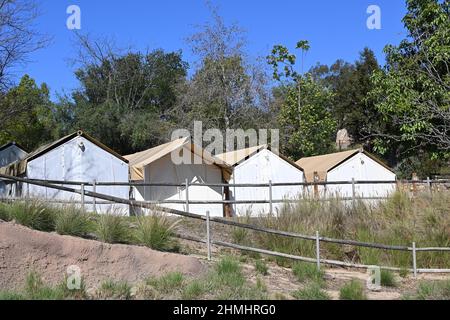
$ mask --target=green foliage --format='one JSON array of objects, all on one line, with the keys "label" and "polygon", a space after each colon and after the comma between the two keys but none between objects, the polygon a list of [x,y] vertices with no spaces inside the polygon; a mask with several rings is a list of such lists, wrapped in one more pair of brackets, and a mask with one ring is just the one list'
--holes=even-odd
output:
[{"label": "green foliage", "polygon": [[101,283],[98,294],[100,298],[106,299],[121,300],[129,300],[131,297],[131,286],[127,283],[122,281],[118,282],[111,280],[106,280]]},{"label": "green foliage", "polygon": [[380,282],[382,286],[389,287],[397,287],[398,284],[394,274],[391,272],[387,270],[382,269],[381,271],[381,275]]},{"label": "green foliage", "polygon": [[63,235],[68,235],[80,237],[85,237],[92,229],[92,224],[90,220],[90,216],[78,208],[73,205],[63,208],[56,214],[55,225],[55,229],[58,234]]},{"label": "green foliage", "polygon": [[111,243],[127,243],[131,238],[131,232],[127,223],[123,216],[110,213],[108,214],[103,214],[98,216],[96,224],[96,228],[95,233],[99,240],[104,242]]},{"label": "green foliage", "polygon": [[55,213],[54,209],[37,200],[29,200],[31,201],[20,202],[16,202],[12,204],[8,205],[7,209],[10,220],[14,220],[18,223],[25,226],[36,230],[43,231],[54,231],[55,227]]},{"label": "green foliage", "polygon": [[410,298],[417,300],[450,300],[450,280],[446,280],[444,281],[424,281],[420,283],[416,293]]},{"label": "green foliage", "polygon": [[138,218],[137,223],[137,228],[135,234],[138,243],[146,246],[153,249],[163,251],[173,250],[174,246],[173,233],[175,228],[177,224],[177,221],[173,222],[170,221],[169,218],[163,215],[156,213],[146,217],[142,217]]},{"label": "green foliage", "polygon": [[343,300],[366,300],[367,298],[364,289],[364,287],[360,281],[353,279],[353,280],[344,285],[340,290],[340,299]]},{"label": "green foliage", "polygon": [[[151,278],[146,280],[147,284],[153,286],[158,292],[165,293],[165,294],[170,293],[181,288],[182,285],[184,280],[183,274],[179,272],[172,272],[174,273],[169,273],[159,278]],[[193,290],[196,288],[192,289],[192,288],[189,290]]]},{"label": "green foliage", "polygon": [[266,261],[260,260],[256,260],[255,263],[255,270],[259,273],[265,276],[269,274],[268,272],[268,268],[265,262]]},{"label": "green foliage", "polygon": [[322,270],[318,270],[316,265],[312,263],[302,262],[297,262],[293,265],[292,269],[293,273],[296,277],[299,282],[303,283],[307,282],[311,282],[315,283],[320,286],[324,283],[324,273]]},{"label": "green foliage", "polygon": [[194,280],[184,287],[183,291],[182,292],[182,299],[188,300],[192,300],[196,299],[202,295],[205,292],[204,283],[198,280]]},{"label": "green foliage", "polygon": [[313,282],[308,284],[307,283],[306,287],[298,290],[293,293],[293,297],[299,300],[329,300],[331,299],[329,295],[325,292],[319,284]]},{"label": "green foliage", "polygon": [[6,205],[2,203],[0,203],[0,220],[6,221],[10,221],[9,207]]}]

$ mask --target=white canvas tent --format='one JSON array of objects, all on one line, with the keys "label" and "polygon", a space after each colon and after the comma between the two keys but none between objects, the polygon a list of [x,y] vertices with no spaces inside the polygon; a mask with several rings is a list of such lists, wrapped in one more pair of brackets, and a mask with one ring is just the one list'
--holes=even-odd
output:
[{"label": "white canvas tent", "polygon": [[[23,159],[27,156],[27,152],[21,146],[14,142],[10,142],[0,147],[0,168],[8,165],[14,162],[19,161]],[[0,180],[0,198],[10,196],[15,193],[15,184],[13,183]]]},{"label": "white canvas tent", "polygon": [[[139,181],[147,183],[185,184],[187,179],[189,184],[188,193],[189,201],[223,201],[223,187],[195,186],[194,183],[205,183],[220,184],[225,182],[228,178],[230,171],[227,165],[191,142],[189,138],[182,138],[135,154],[124,156],[130,161],[131,181]],[[159,204],[164,207],[190,212],[205,215],[208,210],[211,216],[223,217],[225,207],[221,204],[190,204],[188,209],[186,202],[186,187],[164,186],[133,187],[133,196],[136,201],[178,201],[184,203]],[[190,160],[185,163],[178,164],[172,157],[174,155],[187,156]]]},{"label": "white canvas tent", "polygon": [[[32,179],[59,181],[71,181],[88,183],[99,182],[129,182],[129,176],[128,161],[115,152],[80,130],[79,132],[66,136],[31,153],[22,160],[0,169],[0,173],[9,175],[26,177]],[[81,201],[81,195],[72,193],[29,184],[31,185],[21,185],[16,196],[28,196],[39,199],[56,201],[65,200]],[[101,213],[112,212],[124,214],[128,213],[128,206],[119,204],[97,204],[94,208],[92,204],[85,206],[88,211],[96,211]],[[129,200],[129,186],[100,186],[96,188],[97,192]],[[85,197],[86,203],[94,201],[90,197]],[[92,187],[86,185],[85,190],[92,191]]]},{"label": "white canvas tent", "polygon": [[[301,167],[304,169],[307,182],[311,182],[318,181],[322,182],[343,181],[350,181],[354,179],[357,181],[392,181],[392,183],[378,184],[358,184],[354,187],[356,196],[365,197],[385,197],[392,193],[396,187],[396,174],[387,166],[381,161],[374,156],[362,149],[355,149],[341,152],[318,156],[303,158],[296,162]],[[350,198],[353,194],[352,184],[338,184],[318,188],[321,197],[338,196],[344,198]]]},{"label": "white canvas tent", "polygon": [[[304,183],[304,174],[301,168],[284,156],[275,154],[267,145],[263,145],[239,150],[218,155],[216,157],[222,160],[234,168],[230,182],[232,184],[267,184],[271,181],[274,183]],[[230,187],[230,199],[238,201],[269,200],[269,187]],[[236,215],[256,215],[269,213],[270,209],[270,204],[237,204],[233,205],[233,213]],[[272,200],[293,199],[298,198],[301,194],[303,190],[303,186],[276,186],[272,188]],[[284,203],[273,203],[273,212],[279,211]]]}]

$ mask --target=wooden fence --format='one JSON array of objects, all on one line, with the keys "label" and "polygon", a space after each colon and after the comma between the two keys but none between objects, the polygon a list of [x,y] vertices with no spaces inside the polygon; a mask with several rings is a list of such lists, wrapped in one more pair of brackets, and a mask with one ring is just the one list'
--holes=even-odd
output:
[{"label": "wooden fence", "polygon": [[[65,185],[81,185],[80,189],[59,185],[49,181],[27,179],[3,175],[0,174],[1,179],[45,187],[81,195],[83,200],[85,196],[103,200],[109,203],[113,203],[129,205],[133,207],[145,208],[180,216],[205,221],[206,239],[202,239],[197,237],[186,235],[176,234],[177,237],[206,244],[208,259],[211,259],[211,245],[215,245],[233,249],[258,253],[273,256],[314,263],[315,262],[320,270],[321,264],[336,266],[367,269],[374,266],[327,259],[320,257],[320,243],[330,243],[383,250],[411,252],[411,268],[406,269],[416,277],[418,273],[450,273],[450,269],[419,268],[417,265],[417,253],[422,252],[435,252],[450,253],[450,247],[417,247],[415,242],[411,242],[411,246],[403,246],[364,242],[352,240],[337,239],[320,236],[319,231],[314,235],[305,235],[297,233],[271,229],[255,225],[243,223],[229,219],[216,217],[210,217],[209,212],[203,215],[167,208],[157,206],[153,203],[124,199],[91,191],[86,191],[83,183],[64,182]],[[211,222],[275,235],[311,241],[315,243],[316,257],[305,257],[258,248],[240,245],[236,244],[212,239],[211,228],[210,229]],[[405,268],[384,266],[379,266],[380,269],[395,271],[401,271]],[[303,185],[313,185],[304,183]]]}]

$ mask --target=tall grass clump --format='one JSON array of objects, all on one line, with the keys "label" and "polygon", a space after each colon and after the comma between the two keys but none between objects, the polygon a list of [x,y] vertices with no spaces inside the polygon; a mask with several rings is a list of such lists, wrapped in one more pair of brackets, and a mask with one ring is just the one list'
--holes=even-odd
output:
[{"label": "tall grass clump", "polygon": [[266,276],[266,275],[270,274],[268,272],[268,268],[266,263],[262,260],[256,260],[255,263],[255,270],[262,275]]},{"label": "tall grass clump", "polygon": [[10,221],[10,218],[9,209],[8,205],[1,203],[0,204],[0,220],[6,221]]},{"label": "tall grass clump", "polygon": [[364,289],[364,287],[361,282],[355,279],[353,279],[342,287],[340,290],[340,296],[339,296],[341,300],[366,300],[367,298]]},{"label": "tall grass clump", "polygon": [[380,283],[382,286],[389,287],[397,287],[398,284],[396,278],[395,279],[395,274],[390,271],[382,269],[380,275]]},{"label": "tall grass clump", "polygon": [[20,202],[16,202],[12,204],[8,205],[9,219],[11,220],[15,220],[15,222],[25,226],[36,230],[49,232],[50,231],[54,231],[55,227],[55,209],[47,205],[42,202],[35,200],[29,200],[31,201]]},{"label": "tall grass clump", "polygon": [[443,281],[425,281],[420,283],[418,288],[416,292],[413,296],[407,297],[412,299],[419,300],[450,300],[450,280],[445,280]]},{"label": "tall grass clump", "polygon": [[165,294],[172,293],[177,290],[182,288],[184,280],[183,274],[179,272],[172,272],[158,278],[153,278],[147,279],[146,283],[151,286],[155,288],[159,292]]},{"label": "tall grass clump", "polygon": [[152,249],[163,251],[173,251],[176,247],[176,243],[173,237],[174,235],[174,231],[179,221],[172,222],[164,215],[155,213],[149,216],[137,218],[137,227],[135,233],[135,237],[139,244],[146,246]]},{"label": "tall grass clump", "polygon": [[56,215],[55,222],[55,228],[57,233],[61,235],[68,235],[80,237],[85,237],[88,233],[92,231],[92,223],[90,219],[90,215],[84,212],[80,209],[73,205],[62,208]]},{"label": "tall grass clump", "polygon": [[305,287],[296,291],[292,294],[293,297],[299,300],[329,300],[331,299],[327,292],[325,292],[319,284],[312,282],[314,283],[310,283]]},{"label": "tall grass clump", "polygon": [[98,239],[103,242],[110,243],[129,243],[131,236],[131,232],[127,222],[123,216],[111,213],[100,215],[97,218],[95,229],[95,233]]},{"label": "tall grass clump", "polygon": [[317,283],[315,284],[322,285],[324,282],[324,273],[322,270],[318,270],[316,265],[312,263],[302,262],[297,262],[292,266],[292,271],[295,276],[299,282],[303,283],[308,282]]},{"label": "tall grass clump", "polygon": [[117,282],[112,280],[106,280],[101,283],[98,293],[99,298],[105,299],[120,300],[127,300],[131,299],[131,286],[126,282],[121,281]]}]

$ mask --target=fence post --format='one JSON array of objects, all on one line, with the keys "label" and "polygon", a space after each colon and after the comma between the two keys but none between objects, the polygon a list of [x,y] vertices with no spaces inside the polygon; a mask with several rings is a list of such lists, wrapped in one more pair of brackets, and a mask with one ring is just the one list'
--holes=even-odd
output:
[{"label": "fence post", "polygon": [[[95,213],[97,213],[96,204],[96,197],[93,197],[93,208]],[[94,179],[93,184],[93,192],[96,193],[96,182]]]},{"label": "fence post", "polygon": [[413,268],[414,278],[418,277],[417,276],[417,267],[416,250],[416,244],[414,241],[412,244],[413,263]]},{"label": "fence post", "polygon": [[355,208],[356,192],[355,178],[353,176],[352,181],[352,205],[353,209]]},{"label": "fence post", "polygon": [[210,212],[208,211],[206,211],[206,231],[207,249],[207,253],[208,261],[212,260],[211,259],[211,247],[210,230]]},{"label": "fence post", "polygon": [[188,178],[186,178],[185,183],[186,193],[185,191],[186,195],[186,212],[190,212],[189,209],[189,182]]},{"label": "fence post", "polygon": [[82,182],[81,187],[81,205],[83,212],[85,209],[85,186]]},{"label": "fence post", "polygon": [[430,194],[432,194],[432,186],[430,177],[427,177],[427,186]]},{"label": "fence post", "polygon": [[316,231],[316,252],[317,266],[317,270],[320,271],[320,242],[319,231]]},{"label": "fence post", "polygon": [[273,213],[273,195],[272,191],[273,193],[272,186],[272,180],[270,180],[269,183],[269,203],[270,207],[269,210],[271,216]]}]

